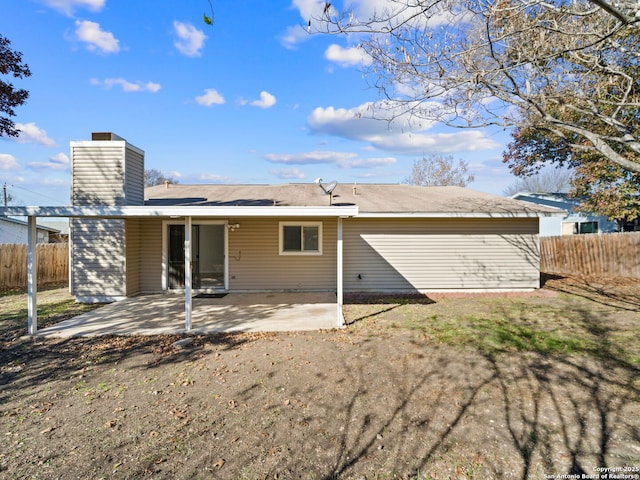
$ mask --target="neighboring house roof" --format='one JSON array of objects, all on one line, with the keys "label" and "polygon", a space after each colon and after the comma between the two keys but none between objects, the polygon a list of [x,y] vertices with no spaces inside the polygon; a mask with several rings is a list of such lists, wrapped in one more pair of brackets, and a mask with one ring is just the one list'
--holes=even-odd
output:
[{"label": "neighboring house roof", "polygon": [[43,219],[37,223],[40,229],[40,226],[47,227],[55,230],[51,233],[58,233],[64,235],[68,235],[70,231],[69,226],[69,220],[59,220],[61,219],[51,220]]},{"label": "neighboring house roof", "polygon": [[550,206],[562,209],[569,212],[574,211],[581,205],[581,199],[572,197],[567,193],[555,192],[530,192],[522,191],[511,196],[512,199],[521,200],[534,203],[541,205]]},{"label": "neighboring house roof", "polygon": [[[378,215],[476,216],[480,215],[531,216],[557,215],[559,210],[459,187],[448,186],[438,187],[427,187],[402,184],[339,184],[333,192],[332,200],[333,206],[350,205],[356,204],[359,211],[358,216]],[[302,184],[257,185],[189,185],[177,184],[153,186],[145,189],[145,205],[152,206],[323,206],[329,205],[329,198],[317,185],[310,183]]]},{"label": "neighboring house roof", "polygon": [[[21,225],[27,227],[29,223],[23,220],[8,217],[0,217],[0,222],[6,222],[14,224]],[[38,230],[47,231],[51,233],[60,233],[60,230],[47,226],[46,226],[39,223],[35,226]]]}]

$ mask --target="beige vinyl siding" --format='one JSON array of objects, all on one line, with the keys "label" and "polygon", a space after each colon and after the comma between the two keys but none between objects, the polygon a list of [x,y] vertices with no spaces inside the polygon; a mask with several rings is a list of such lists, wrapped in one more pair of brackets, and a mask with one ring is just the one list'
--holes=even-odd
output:
[{"label": "beige vinyl siding", "polygon": [[144,156],[136,150],[127,146],[125,154],[125,165],[124,186],[126,201],[127,205],[144,205]]},{"label": "beige vinyl siding", "polygon": [[81,297],[118,297],[126,295],[125,255],[125,228],[123,220],[103,219],[72,219],[71,224],[72,254],[72,294]]},{"label": "beige vinyl siding", "polygon": [[539,285],[538,218],[525,219],[344,219],[344,287],[346,291],[399,291],[517,289],[535,288]]},{"label": "beige vinyl siding", "polygon": [[114,205],[119,206],[125,204],[123,181],[124,181],[124,156],[125,142],[108,142],[94,142],[90,145],[72,145],[71,151],[72,157],[72,183],[71,188],[73,205]]},{"label": "beige vinyl siding", "polygon": [[[318,219],[322,222],[323,240],[323,255],[279,255],[279,218],[243,218],[241,219],[230,219],[228,223],[239,223],[241,228],[229,233],[229,287],[231,291],[236,290],[335,290],[337,282],[336,255],[337,220],[333,218]],[[302,222],[310,219],[296,219]],[[288,218],[287,221],[297,221]]]},{"label": "beige vinyl siding", "polygon": [[142,249],[142,243],[140,235],[140,219],[127,219],[125,222],[126,254],[126,295],[129,296],[140,293],[140,253]]},{"label": "beige vinyl siding", "polygon": [[139,224],[142,247],[140,253],[140,291],[149,293],[162,291],[162,226],[163,224],[161,219],[141,219]]}]

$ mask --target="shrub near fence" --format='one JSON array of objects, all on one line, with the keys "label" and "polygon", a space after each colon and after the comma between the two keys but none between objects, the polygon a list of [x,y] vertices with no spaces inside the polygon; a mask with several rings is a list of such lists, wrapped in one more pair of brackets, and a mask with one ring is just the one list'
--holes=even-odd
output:
[{"label": "shrub near fence", "polygon": [[[53,244],[37,244],[38,270],[38,277],[37,282],[39,286],[48,284],[68,282],[68,243],[55,243]],[[0,244],[0,289],[15,288],[27,288],[27,244]]]},{"label": "shrub near fence", "polygon": [[540,238],[540,270],[546,273],[599,275],[640,278],[640,232],[625,233],[570,235]]}]

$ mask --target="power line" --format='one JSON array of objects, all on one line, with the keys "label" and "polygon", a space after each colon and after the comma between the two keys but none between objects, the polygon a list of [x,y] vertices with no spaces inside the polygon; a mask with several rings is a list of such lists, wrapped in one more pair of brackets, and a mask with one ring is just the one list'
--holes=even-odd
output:
[{"label": "power line", "polygon": [[[33,191],[21,186],[13,185],[9,185],[13,188],[15,188],[23,190],[30,193],[31,194],[39,196],[46,199],[55,201],[56,203],[60,203],[60,200],[53,197],[48,196],[39,192],[37,192]],[[5,182],[5,190],[7,185]]]}]

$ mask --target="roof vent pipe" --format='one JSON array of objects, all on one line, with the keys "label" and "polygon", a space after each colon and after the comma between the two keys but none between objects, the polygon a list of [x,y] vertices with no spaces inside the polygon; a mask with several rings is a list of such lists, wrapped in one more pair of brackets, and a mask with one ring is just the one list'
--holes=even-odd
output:
[{"label": "roof vent pipe", "polygon": [[166,189],[168,189],[170,184],[170,181],[169,180],[165,180],[164,183]]}]

